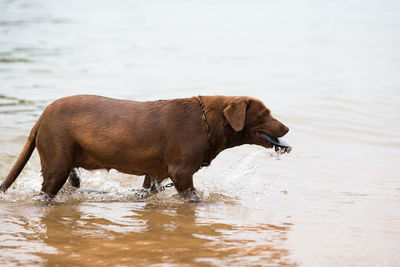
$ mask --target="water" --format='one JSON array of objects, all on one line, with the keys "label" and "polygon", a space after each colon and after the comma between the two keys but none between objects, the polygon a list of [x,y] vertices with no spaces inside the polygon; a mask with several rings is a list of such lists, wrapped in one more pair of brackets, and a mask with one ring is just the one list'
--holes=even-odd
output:
[{"label": "water", "polygon": [[202,1],[22,1],[0,0],[0,177],[5,177],[22,149],[29,131],[46,105],[59,97],[80,93],[89,93],[136,100],[150,100],[191,96],[200,94],[251,95],[263,100],[273,113],[291,129],[285,140],[294,148],[291,154],[278,157],[272,151],[253,146],[243,146],[225,151],[207,168],[203,168],[195,175],[194,182],[201,194],[201,205],[183,202],[172,188],[145,201],[138,199],[132,190],[140,187],[143,177],[134,177],[111,171],[82,172],[82,188],[108,191],[108,194],[88,194],[66,186],[50,206],[41,207],[32,199],[40,190],[41,181],[39,160],[36,151],[12,188],[0,197],[0,264],[9,266],[30,265],[172,265],[241,266],[245,265],[364,266],[400,266],[400,49],[400,6],[398,1]]}]

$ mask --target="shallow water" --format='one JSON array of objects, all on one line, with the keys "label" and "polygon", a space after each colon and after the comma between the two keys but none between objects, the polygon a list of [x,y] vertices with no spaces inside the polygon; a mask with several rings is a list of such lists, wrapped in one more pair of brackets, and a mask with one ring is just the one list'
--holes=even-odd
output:
[{"label": "shallow water", "polygon": [[194,181],[202,200],[200,204],[185,203],[172,188],[146,200],[138,199],[133,190],[140,187],[143,177],[134,177],[113,171],[82,172],[82,188],[110,192],[103,195],[74,190],[67,184],[50,206],[40,206],[33,198],[41,190],[40,163],[36,152],[12,187],[0,199],[0,264],[9,266],[32,265],[118,265],[122,266],[145,265],[242,265],[367,266],[400,266],[400,52],[400,5],[395,1],[266,1],[104,1],[0,1],[0,178],[5,177],[22,149],[29,131],[46,105],[59,97],[80,93],[90,93],[136,100],[187,97],[200,94],[249,95],[260,98],[291,130],[284,139],[294,147],[292,153],[278,157],[273,151],[254,146],[243,146],[225,151],[208,167],[196,173]]}]

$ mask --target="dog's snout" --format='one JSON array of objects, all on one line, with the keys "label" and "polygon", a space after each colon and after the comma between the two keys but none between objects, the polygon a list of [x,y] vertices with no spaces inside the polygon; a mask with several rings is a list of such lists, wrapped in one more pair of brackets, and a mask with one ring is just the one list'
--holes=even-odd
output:
[{"label": "dog's snout", "polygon": [[289,128],[281,122],[274,118],[275,125],[274,129],[275,137],[281,137],[285,135],[289,132]]},{"label": "dog's snout", "polygon": [[277,137],[282,137],[288,133],[289,132],[289,128],[283,124],[281,124],[277,133]]},{"label": "dog's snout", "polygon": [[283,134],[284,135],[285,135],[289,132],[289,128],[287,126],[283,125],[283,130],[282,128]]}]

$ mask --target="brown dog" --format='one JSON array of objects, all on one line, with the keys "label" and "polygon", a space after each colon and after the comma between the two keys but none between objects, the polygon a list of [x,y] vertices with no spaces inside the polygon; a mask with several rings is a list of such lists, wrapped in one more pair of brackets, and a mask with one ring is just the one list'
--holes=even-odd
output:
[{"label": "brown dog", "polygon": [[161,181],[170,176],[177,191],[184,197],[197,199],[192,177],[202,166],[208,165],[219,153],[225,149],[244,144],[254,144],[272,148],[272,144],[264,140],[260,135],[261,131],[273,137],[281,137],[289,131],[287,127],[273,117],[261,101],[250,97],[203,96],[181,99],[140,102],[114,99],[90,95],[79,95],[59,99],[47,107],[32,129],[25,147],[2,185],[0,191],[4,192],[15,180],[27,162],[36,146],[40,156],[43,176],[42,191],[51,198],[58,192],[69,177],[72,184],[79,187],[79,179],[75,168],[80,167],[90,170],[97,169],[115,169],[121,172],[136,175],[146,175],[144,187],[151,188],[151,181]]}]

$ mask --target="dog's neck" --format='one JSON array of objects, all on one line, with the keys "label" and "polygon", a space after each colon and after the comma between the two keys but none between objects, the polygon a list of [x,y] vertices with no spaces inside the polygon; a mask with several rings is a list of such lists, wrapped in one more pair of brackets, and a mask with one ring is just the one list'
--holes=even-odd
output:
[{"label": "dog's neck", "polygon": [[207,122],[209,126],[209,153],[210,162],[221,152],[225,149],[245,144],[243,140],[245,135],[244,131],[240,132],[235,132],[229,124],[227,120],[223,119],[221,124],[221,117],[224,117],[223,110],[227,107],[228,97],[222,96],[214,97],[206,96],[200,96],[201,104],[202,102],[203,107],[202,111],[207,119]]},{"label": "dog's neck", "polygon": [[211,164],[212,156],[212,152],[211,147],[212,149],[211,136],[210,127],[208,123],[204,105],[201,99],[201,96],[198,96],[196,97],[199,103],[201,109],[203,122],[207,132],[208,143],[208,147],[204,156],[204,161],[202,166],[208,166]]}]

